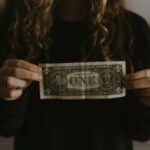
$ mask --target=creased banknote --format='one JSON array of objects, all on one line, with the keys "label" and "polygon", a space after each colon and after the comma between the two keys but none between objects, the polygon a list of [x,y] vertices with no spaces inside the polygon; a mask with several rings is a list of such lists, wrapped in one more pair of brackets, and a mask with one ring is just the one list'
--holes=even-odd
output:
[{"label": "creased banknote", "polygon": [[50,99],[71,100],[75,100],[102,99],[110,99],[124,97],[126,94],[126,90],[123,84],[123,82],[122,78],[126,73],[126,65],[125,61],[111,61],[107,62],[91,62],[69,63],[60,63],[42,64],[39,65],[42,67],[43,76],[43,80],[40,83],[40,98],[43,99]]}]

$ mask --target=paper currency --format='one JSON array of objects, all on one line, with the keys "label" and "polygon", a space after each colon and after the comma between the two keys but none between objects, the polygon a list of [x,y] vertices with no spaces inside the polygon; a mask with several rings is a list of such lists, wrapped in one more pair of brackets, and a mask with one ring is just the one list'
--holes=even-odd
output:
[{"label": "paper currency", "polygon": [[52,100],[50,99],[71,100],[75,100],[102,99],[110,99],[124,97],[126,94],[126,90],[122,82],[122,78],[126,73],[126,65],[125,61],[111,61],[107,62],[91,62],[69,63],[65,63],[39,64],[42,68],[43,74],[43,79],[40,83],[40,98],[43,99],[47,99]]}]

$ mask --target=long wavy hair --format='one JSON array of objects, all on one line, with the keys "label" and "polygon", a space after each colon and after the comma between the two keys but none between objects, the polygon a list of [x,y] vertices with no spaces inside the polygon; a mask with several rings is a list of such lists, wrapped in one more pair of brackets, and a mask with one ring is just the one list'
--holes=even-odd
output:
[{"label": "long wavy hair", "polygon": [[[97,53],[101,55],[101,59],[106,60],[117,59],[121,60],[122,59],[126,59],[130,65],[132,64],[130,59],[130,55],[132,55],[131,51],[126,50],[132,49],[133,39],[133,34],[129,24],[124,21],[123,23],[122,17],[124,13],[123,2],[122,0],[107,0],[107,4],[105,5],[102,0],[88,0],[88,19],[87,21],[89,29],[88,39],[84,46],[85,56],[85,60],[93,54]],[[22,0],[24,1],[16,0],[16,6],[14,9],[14,16],[12,22],[10,26],[11,40],[11,47],[14,51],[18,50],[20,54],[24,54],[25,58],[31,61],[36,62],[39,58],[39,56],[43,55],[47,56],[47,53],[53,43],[53,39],[51,35],[52,31],[53,24],[57,16],[59,10],[60,2],[62,0]],[[126,35],[124,34],[126,31]]]}]

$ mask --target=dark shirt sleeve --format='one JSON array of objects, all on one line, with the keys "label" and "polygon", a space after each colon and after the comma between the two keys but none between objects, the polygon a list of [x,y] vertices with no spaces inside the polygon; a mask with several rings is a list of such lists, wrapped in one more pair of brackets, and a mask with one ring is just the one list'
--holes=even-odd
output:
[{"label": "dark shirt sleeve", "polygon": [[30,87],[24,91],[24,93],[20,98],[15,101],[6,101],[2,99],[0,99],[0,136],[4,136],[7,137],[16,135],[17,131],[21,128],[24,122],[25,114],[27,110],[29,100],[28,95],[29,92],[28,92],[32,86]]},{"label": "dark shirt sleeve", "polygon": [[[150,107],[148,106],[146,106],[140,102],[138,97],[132,90],[128,92],[128,95],[126,99],[125,110],[124,124],[128,134],[133,139],[142,141],[149,140],[150,138]],[[133,19],[133,24],[134,32],[136,36],[136,50],[135,54],[137,58],[138,61],[140,61],[139,66],[137,66],[137,70],[148,69],[150,69],[150,30],[149,26],[146,22],[145,20],[138,16],[134,16]]]},{"label": "dark shirt sleeve", "polygon": [[131,92],[132,93],[128,93],[127,100],[125,106],[125,116],[123,117],[123,121],[126,132],[127,131],[129,138],[131,138],[135,140],[142,141],[146,141],[150,139],[150,107],[146,106],[139,101],[137,96],[135,94]]},{"label": "dark shirt sleeve", "polygon": [[[16,131],[21,125],[23,122],[24,118],[24,114],[26,110],[27,105],[27,101],[25,97],[27,95],[25,94],[16,101],[14,101],[8,102],[1,99],[0,100],[0,135],[3,136],[10,136],[15,135]],[[8,31],[12,16],[13,4],[13,0],[12,1],[6,0],[6,6],[4,10],[0,14],[0,68],[6,58],[8,57],[9,49],[10,48],[8,43],[9,43],[8,38],[9,34]]]}]

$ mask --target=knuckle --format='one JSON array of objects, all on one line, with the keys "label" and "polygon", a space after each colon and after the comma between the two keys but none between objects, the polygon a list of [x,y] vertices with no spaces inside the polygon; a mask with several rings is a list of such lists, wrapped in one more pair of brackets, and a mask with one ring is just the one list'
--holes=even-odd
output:
[{"label": "knuckle", "polygon": [[15,66],[18,67],[24,66],[23,65],[25,61],[21,59],[17,59],[19,60],[16,60]]},{"label": "knuckle", "polygon": [[15,66],[20,67],[22,65],[23,61],[24,60],[16,60]]}]

